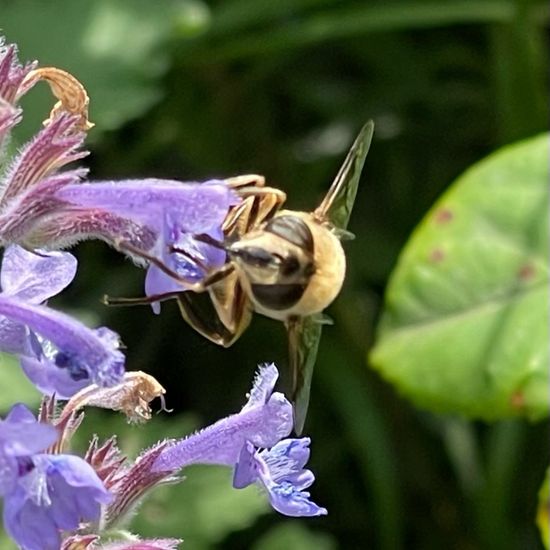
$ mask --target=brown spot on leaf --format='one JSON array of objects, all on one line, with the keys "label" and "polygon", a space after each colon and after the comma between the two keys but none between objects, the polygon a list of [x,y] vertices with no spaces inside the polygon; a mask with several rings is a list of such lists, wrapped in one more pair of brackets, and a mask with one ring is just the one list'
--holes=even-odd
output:
[{"label": "brown spot on leaf", "polygon": [[517,274],[519,279],[525,281],[532,279],[535,274],[535,269],[533,265],[531,264],[525,264],[519,269]]},{"label": "brown spot on leaf", "polygon": [[443,250],[439,248],[435,248],[431,253],[429,259],[430,257],[430,261],[434,263],[438,263],[444,260],[446,255],[444,251]]},{"label": "brown spot on leaf", "polygon": [[525,406],[525,401],[523,392],[518,390],[512,394],[510,401],[512,408],[519,410],[519,409],[523,409]]},{"label": "brown spot on leaf", "polygon": [[436,212],[434,218],[436,223],[440,225],[443,225],[448,223],[453,220],[454,215],[452,211],[450,209],[446,208],[442,208],[437,211]]}]

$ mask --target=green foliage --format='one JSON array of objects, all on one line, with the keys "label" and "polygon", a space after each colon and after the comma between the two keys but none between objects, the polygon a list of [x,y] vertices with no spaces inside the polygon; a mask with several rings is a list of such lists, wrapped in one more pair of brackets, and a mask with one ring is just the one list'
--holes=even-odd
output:
[{"label": "green foliage", "polygon": [[[22,57],[28,59],[39,58],[42,67],[52,64],[71,72],[84,83],[93,99],[90,114],[99,131],[113,130],[142,114],[162,97],[159,79],[168,69],[167,51],[161,47],[176,27],[179,33],[192,33],[202,24],[196,15],[196,2],[183,0],[164,1],[162,9],[145,0],[92,0],[43,2],[39,0],[24,0],[20,2],[4,1],[0,2],[2,18],[0,23],[8,41],[19,43]],[[34,126],[51,103],[51,98],[43,93],[42,101],[30,103],[33,107],[26,111],[26,117]],[[23,128],[27,135],[33,127],[29,121]]]},{"label": "green foliage", "polygon": [[549,134],[506,148],[468,170],[435,205],[417,229],[406,247],[390,280],[378,341],[370,356],[372,364],[417,404],[434,410],[459,412],[468,416],[492,420],[513,415],[524,415],[535,420],[547,416],[549,403],[548,339],[548,179],[550,175],[548,163]]},{"label": "green foliage", "polygon": [[11,408],[14,403],[19,402],[25,403],[30,407],[36,407],[40,404],[41,395],[35,387],[26,377],[22,371],[17,360],[8,354],[0,353],[0,414],[3,415]]},{"label": "green foliage", "polygon": [[139,513],[132,521],[129,529],[151,538],[160,536],[182,537],[190,550],[205,550],[213,548],[232,532],[248,528],[262,515],[268,511],[267,499],[254,486],[241,490],[234,490],[231,483],[232,473],[228,468],[201,466],[193,466],[184,471],[185,480],[176,486],[164,487],[153,492],[145,501]]}]

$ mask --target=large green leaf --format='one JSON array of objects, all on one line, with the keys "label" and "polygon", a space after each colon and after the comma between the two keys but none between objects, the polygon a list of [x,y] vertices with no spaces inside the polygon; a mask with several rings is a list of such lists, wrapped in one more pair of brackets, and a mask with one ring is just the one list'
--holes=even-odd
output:
[{"label": "large green leaf", "polygon": [[502,149],[468,170],[437,203],[418,227],[402,254],[388,286],[385,307],[376,344],[370,356],[371,364],[419,406],[439,411],[451,411],[487,420],[522,414],[534,420],[546,416],[549,408],[548,335],[548,219],[549,136],[543,135]]}]

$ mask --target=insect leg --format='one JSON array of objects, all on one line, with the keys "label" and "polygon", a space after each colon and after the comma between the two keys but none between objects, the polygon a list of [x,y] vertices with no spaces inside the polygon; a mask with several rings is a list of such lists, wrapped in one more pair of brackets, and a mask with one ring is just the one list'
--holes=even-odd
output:
[{"label": "insect leg", "polygon": [[148,261],[157,267],[166,274],[178,282],[181,283],[185,290],[190,290],[196,292],[202,292],[205,288],[202,282],[196,282],[181,276],[166,265],[156,257],[122,240],[115,243],[116,246],[119,250],[124,251]]},{"label": "insect leg", "polygon": [[243,175],[231,177],[226,179],[225,181],[229,187],[236,189],[249,186],[256,187],[264,187],[265,183],[265,177],[260,175],[254,174],[246,174],[248,175]]}]

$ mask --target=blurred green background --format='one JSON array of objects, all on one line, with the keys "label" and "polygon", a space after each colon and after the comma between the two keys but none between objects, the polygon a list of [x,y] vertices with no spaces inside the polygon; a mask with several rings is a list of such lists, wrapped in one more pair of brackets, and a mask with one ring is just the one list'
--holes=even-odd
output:
[{"label": "blurred green background", "polygon": [[[196,0],[49,0],[0,0],[0,31],[19,45],[21,57],[69,70],[85,84],[91,97],[90,118],[96,125],[89,138],[91,178],[100,179],[153,176],[197,180],[255,172],[287,192],[291,209],[312,209],[324,194],[359,127],[371,117],[377,128],[350,225],[357,238],[346,244],[349,272],[342,294],[328,312],[336,324],[325,329],[314,379],[306,432],[312,439],[313,499],[330,510],[326,518],[293,521],[270,512],[255,491],[231,491],[227,471],[192,469],[183,485],[155,492],[132,524],[133,531],[151,536],[180,536],[188,549],[366,548],[379,549],[540,549],[535,525],[536,495],[549,459],[548,422],[501,421],[489,424],[424,411],[412,406],[366,364],[388,277],[410,233],[436,199],[463,170],[498,147],[548,128],[547,82],[549,11],[546,1],[481,0],[477,1]],[[146,309],[107,309],[99,304],[100,295],[141,296],[144,273],[101,243],[84,243],[76,250],[81,266],[76,281],[55,304],[119,332],[127,346],[128,368],[153,373],[167,389],[172,415],[155,418],[147,427],[129,427],[112,415],[90,414],[85,430],[107,434],[117,429],[122,447],[132,455],[144,444],[166,436],[183,434],[241,408],[257,364],[266,361],[286,366],[286,342],[283,326],[259,316],[231,350],[220,349],[200,337],[181,321],[175,304],[164,304],[161,317]],[[45,86],[24,98],[25,119],[15,136],[20,143],[35,132],[52,103]],[[13,383],[26,397],[29,388],[11,379],[14,367],[0,382],[14,399]]]}]

